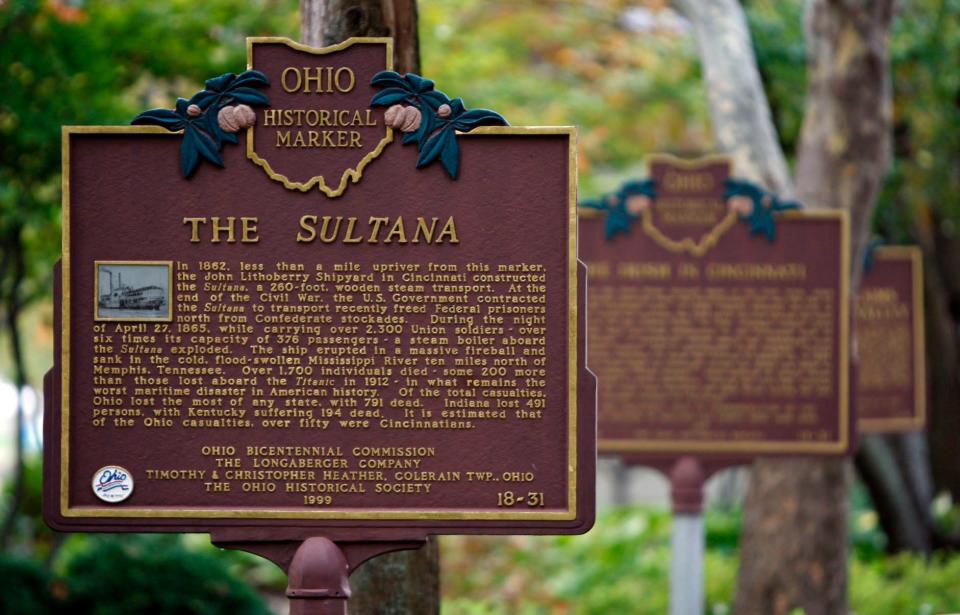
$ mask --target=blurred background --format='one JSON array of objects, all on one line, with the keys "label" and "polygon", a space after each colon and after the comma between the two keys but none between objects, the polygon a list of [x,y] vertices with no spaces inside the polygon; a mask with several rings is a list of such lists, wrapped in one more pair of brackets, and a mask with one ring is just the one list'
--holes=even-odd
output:
[{"label": "blurred background", "polygon": [[[177,96],[190,96],[211,76],[244,69],[246,35],[299,36],[298,4],[294,0],[112,1],[0,0],[0,525],[0,613],[285,613],[284,576],[271,563],[211,547],[207,536],[65,536],[52,533],[40,520],[42,377],[52,364],[52,268],[60,252],[60,126],[64,124],[125,124],[142,109],[172,106]],[[850,504],[850,608],[858,614],[921,615],[960,611],[960,428],[960,0],[903,0],[897,3],[892,35],[894,161],[873,219],[873,232],[886,242],[920,244],[925,258],[930,429],[922,434],[883,437],[885,480],[896,480],[897,490],[858,475]],[[712,152],[714,145],[696,41],[690,23],[665,0],[419,0],[422,71],[438,88],[475,106],[495,109],[516,125],[579,125],[580,196],[592,198],[644,173],[643,156],[654,151],[690,156]],[[600,513],[596,529],[581,537],[442,537],[441,582],[444,614],[663,614],[668,610],[669,522],[667,482],[654,472],[602,462],[599,489]],[[799,137],[807,82],[801,0],[745,0],[744,5],[760,71],[782,147],[791,162]],[[746,469],[713,478],[707,513],[707,613],[718,615],[732,612]],[[891,494],[909,501],[905,507],[877,499]]]}]

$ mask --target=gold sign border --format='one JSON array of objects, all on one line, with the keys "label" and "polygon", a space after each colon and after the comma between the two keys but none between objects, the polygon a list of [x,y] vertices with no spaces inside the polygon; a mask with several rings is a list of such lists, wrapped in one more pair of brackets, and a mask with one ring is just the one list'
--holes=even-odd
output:
[{"label": "gold sign border", "polygon": [[[367,165],[381,154],[387,144],[393,142],[393,129],[386,126],[386,136],[382,138],[376,148],[363,157],[356,167],[347,168],[342,174],[336,188],[328,187],[323,176],[317,175],[305,182],[291,181],[286,175],[276,172],[266,160],[256,153],[254,142],[254,126],[247,128],[246,154],[248,158],[264,170],[271,179],[280,182],[288,189],[306,192],[315,186],[328,197],[333,198],[340,196],[345,192],[349,180],[353,183],[359,182]],[[333,53],[350,47],[356,44],[384,44],[386,49],[386,57],[385,70],[393,70],[393,39],[388,37],[352,37],[339,44],[320,48],[302,44],[285,37],[248,37],[246,41],[247,55],[247,69],[253,69],[253,46],[258,43],[271,44],[283,44],[296,50],[318,55]]]},{"label": "gold sign border", "polygon": [[911,417],[881,418],[864,418],[858,414],[857,420],[858,433],[899,432],[909,432],[923,430],[927,421],[925,331],[923,272],[922,252],[918,246],[880,246],[875,249],[874,260],[897,261],[909,261],[912,269],[912,292],[913,332],[914,410]]},{"label": "gold sign border", "polygon": [[[629,439],[598,439],[598,454],[642,453],[713,454],[843,454],[850,446],[850,380],[849,375],[850,311],[849,287],[850,277],[850,234],[848,212],[839,210],[792,210],[781,213],[779,223],[808,220],[835,220],[840,223],[841,243],[838,302],[840,323],[839,355],[837,364],[838,374],[838,399],[839,439],[831,442],[808,442],[784,440],[753,440],[732,442],[720,440],[651,440]],[[584,216],[593,218],[596,214]]]},{"label": "gold sign border", "polygon": [[460,136],[471,138],[490,136],[568,136],[567,198],[568,220],[567,371],[568,418],[567,457],[567,508],[562,511],[536,512],[515,511],[505,512],[481,510],[471,511],[388,509],[370,510],[309,511],[290,508],[174,508],[125,508],[121,505],[106,507],[71,507],[69,493],[70,361],[71,260],[70,245],[70,135],[77,134],[161,135],[169,137],[178,135],[156,126],[63,126],[61,135],[62,187],[61,328],[61,344],[60,507],[60,514],[67,518],[133,518],[254,519],[267,520],[300,519],[320,521],[330,520],[463,521],[573,521],[577,519],[578,452],[577,447],[579,357],[578,317],[577,196],[577,127],[523,127],[501,126],[481,127]]}]

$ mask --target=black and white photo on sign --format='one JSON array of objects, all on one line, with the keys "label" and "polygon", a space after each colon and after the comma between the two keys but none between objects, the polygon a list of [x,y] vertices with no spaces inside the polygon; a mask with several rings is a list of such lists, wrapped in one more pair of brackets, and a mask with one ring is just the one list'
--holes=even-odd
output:
[{"label": "black and white photo on sign", "polygon": [[169,320],[171,313],[170,286],[171,266],[169,262],[119,262],[97,261],[96,266],[96,320]]}]

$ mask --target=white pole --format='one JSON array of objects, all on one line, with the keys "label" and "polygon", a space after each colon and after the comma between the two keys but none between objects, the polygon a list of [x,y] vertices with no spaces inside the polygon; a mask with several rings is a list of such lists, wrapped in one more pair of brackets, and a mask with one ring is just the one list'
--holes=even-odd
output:
[{"label": "white pole", "polygon": [[703,487],[706,477],[704,469],[698,459],[692,456],[683,456],[676,460],[670,471],[671,493],[673,516],[671,538],[670,615],[703,615],[705,606],[704,589],[704,561],[705,539],[703,516]]},{"label": "white pole", "polygon": [[705,607],[704,586],[704,526],[702,514],[675,513],[673,517],[671,539],[670,602],[670,615],[703,615]]}]

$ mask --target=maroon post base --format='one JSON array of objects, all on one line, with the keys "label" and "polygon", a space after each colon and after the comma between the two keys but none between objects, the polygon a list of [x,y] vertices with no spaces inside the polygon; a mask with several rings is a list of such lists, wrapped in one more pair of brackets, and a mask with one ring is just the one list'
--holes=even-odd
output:
[{"label": "maroon post base", "polygon": [[295,553],[288,571],[288,586],[286,594],[290,601],[290,615],[347,615],[347,601],[351,594],[348,578],[349,568],[345,555],[335,543],[324,537],[312,537],[303,542]]},{"label": "maroon post base", "polygon": [[672,510],[674,514],[701,514],[703,509],[703,490],[707,475],[699,460],[692,456],[682,456],[674,463],[669,472],[671,488],[671,498]]},{"label": "maroon post base", "polygon": [[348,600],[351,595],[348,577],[360,565],[373,557],[393,551],[421,548],[426,542],[426,538],[403,541],[335,541],[325,537],[315,536],[301,540],[239,539],[231,532],[213,531],[211,535],[211,541],[219,547],[246,551],[268,559],[284,570],[288,577],[287,596],[290,602],[290,615],[348,615]]}]

